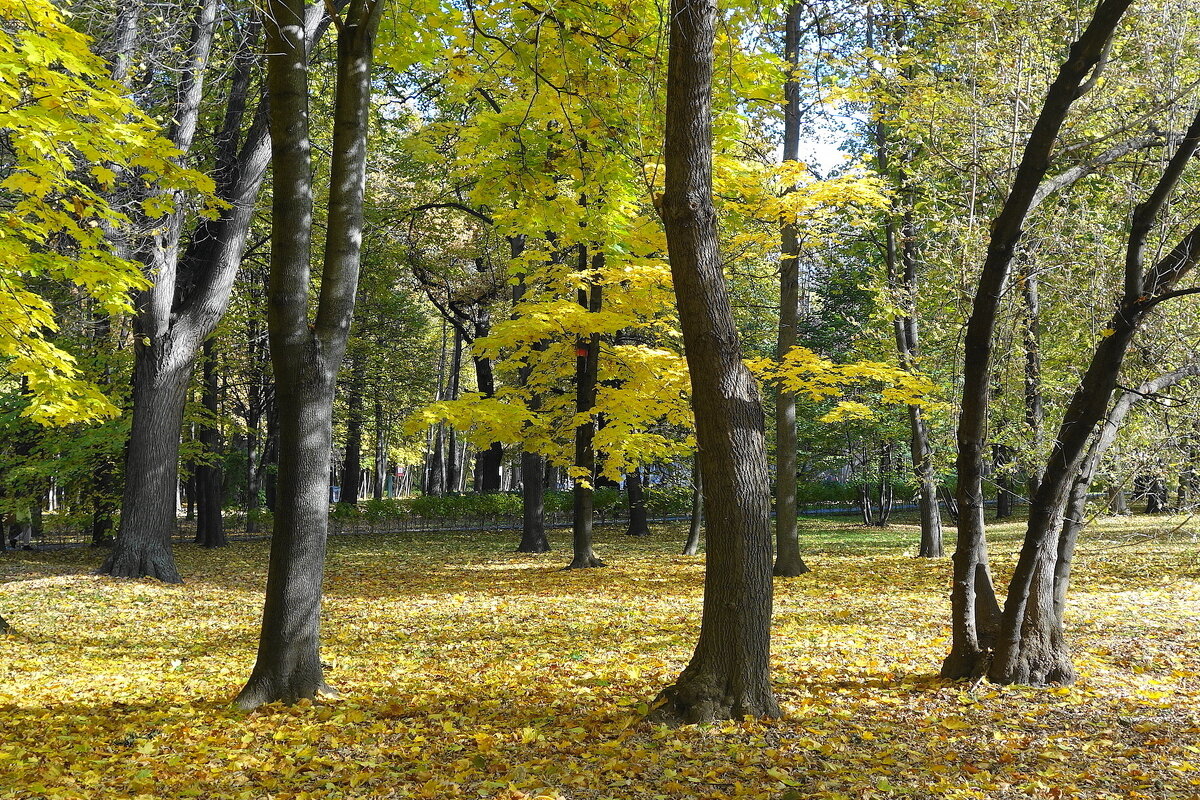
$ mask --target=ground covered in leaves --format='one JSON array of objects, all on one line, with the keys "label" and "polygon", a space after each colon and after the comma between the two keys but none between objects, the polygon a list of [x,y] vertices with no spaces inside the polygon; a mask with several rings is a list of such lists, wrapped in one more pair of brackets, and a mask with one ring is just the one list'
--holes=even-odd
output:
[{"label": "ground covered in leaves", "polygon": [[[640,721],[648,702],[685,664],[696,636],[701,600],[702,560],[678,556],[682,531],[661,527],[643,541],[603,530],[597,548],[609,568],[566,572],[563,549],[545,556],[515,555],[513,533],[346,536],[331,541],[323,631],[330,680],[344,695],[333,703],[237,712],[229,704],[252,668],[267,556],[266,543],[241,543],[216,552],[179,548],[184,587],[91,576],[100,554],[87,550],[0,554],[0,611],[19,632],[0,639],[0,798],[347,798],[774,798],[1200,798],[1200,542],[1181,520],[1143,518],[1092,525],[1082,545],[1070,619],[1081,679],[1075,687],[1040,690],[946,683],[934,677],[947,647],[949,561],[914,560],[915,528],[899,525],[883,532],[832,520],[807,523],[804,538],[811,576],[777,581],[774,674],[784,719],[668,729]],[[1011,560],[1017,528],[998,528],[995,562],[1002,578]]]}]

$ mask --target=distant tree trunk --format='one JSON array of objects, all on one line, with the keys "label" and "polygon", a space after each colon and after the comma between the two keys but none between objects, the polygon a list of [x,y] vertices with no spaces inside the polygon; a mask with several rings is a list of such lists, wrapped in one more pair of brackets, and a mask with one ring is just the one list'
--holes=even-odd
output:
[{"label": "distant tree trunk", "polygon": [[[445,493],[452,494],[458,493],[460,473],[460,454],[456,429],[450,425],[446,425],[446,445],[444,489]],[[446,399],[453,401],[457,399],[459,395],[462,356],[464,343],[461,332],[456,327],[451,352],[450,367],[447,379]]]},{"label": "distant tree trunk", "polygon": [[[499,442],[492,442],[487,448],[479,450],[475,461],[476,481],[479,491],[483,493],[492,493],[501,491],[501,473],[504,456],[503,445]],[[478,391],[485,397],[495,397],[495,382],[492,359],[473,355]],[[488,335],[489,327],[485,311],[480,311],[480,320],[476,325],[476,338]]]},{"label": "distant tree trunk", "polygon": [[688,722],[778,716],[780,712],[769,681],[770,624],[772,603],[772,539],[769,485],[762,406],[755,381],[744,364],[718,248],[717,222],[712,193],[712,137],[711,88],[717,7],[714,0],[671,0],[666,109],[665,188],[661,204],[674,287],[690,377],[707,523],[707,553],[703,613],[699,639],[692,659],[673,685],[663,689],[655,718]]},{"label": "distant tree trunk", "polygon": [[952,647],[942,666],[943,678],[969,678],[987,670],[986,657],[997,630],[998,608],[988,566],[983,490],[983,457],[987,431],[987,405],[993,350],[992,339],[1001,297],[1029,214],[1049,167],[1051,151],[1071,105],[1089,85],[1084,81],[1102,61],[1112,34],[1132,0],[1101,0],[1089,24],[1070,50],[1047,94],[1040,114],[1028,138],[1010,190],[992,226],[986,257],[977,286],[964,338],[964,367],[962,397],[958,428],[957,489],[959,512],[952,595]]},{"label": "distant tree trunk", "polygon": [[356,293],[361,256],[371,64],[374,40],[382,8],[381,0],[351,1],[343,19],[337,21],[337,51],[327,226],[316,313],[310,321],[313,176],[308,118],[309,93],[305,27],[306,0],[268,0],[264,23],[268,31],[267,92],[270,103],[273,165],[272,243],[268,322],[280,420],[279,501],[275,518],[258,655],[253,672],[235,702],[246,709],[274,701],[292,702],[327,691],[319,651],[319,620],[328,517],[328,472],[332,438],[332,408],[338,368],[346,347]]},{"label": "distant tree trunk", "polygon": [[637,536],[648,536],[650,532],[648,525],[648,520],[642,474],[640,470],[634,470],[626,476],[626,487],[628,495],[629,509],[629,524],[627,534]]},{"label": "distant tree trunk", "polygon": [[203,405],[209,417],[200,428],[198,437],[204,452],[204,461],[196,467],[195,482],[200,512],[197,522],[196,542],[206,548],[222,547],[228,543],[223,523],[223,471],[218,460],[221,454],[219,429],[217,425],[218,403],[217,371],[212,337],[205,341],[202,377],[203,385]]},{"label": "distant tree trunk", "polygon": [[545,531],[544,516],[543,458],[536,453],[521,452],[521,469],[523,512],[522,537],[517,551],[527,553],[544,553],[550,551],[550,545]]},{"label": "distant tree trunk", "polygon": [[[810,571],[801,556],[798,539],[796,491],[797,457],[796,394],[779,384],[776,389],[776,515],[775,528],[776,548],[773,575],[781,577],[795,577]],[[799,320],[799,270],[800,248],[797,226],[793,220],[784,220],[781,227],[780,292],[780,309],[777,356],[781,360],[796,346]],[[800,85],[790,74],[784,86],[785,110],[782,159],[786,162],[798,162],[801,127]],[[793,3],[788,7],[785,25],[785,60],[795,68],[799,61],[801,20],[805,7],[802,3]]]},{"label": "distant tree trunk", "polygon": [[352,361],[350,384],[347,388],[347,432],[339,504],[345,506],[356,507],[362,488],[361,484],[362,468],[361,460],[362,442],[362,430],[364,421],[362,392],[366,377],[365,373],[366,363],[364,358],[358,357]]},{"label": "distant tree trunk", "polygon": [[995,466],[997,491],[996,519],[1001,520],[1011,518],[1013,514],[1014,497],[1011,471],[1012,463],[1011,449],[1002,444],[993,444],[993,461]]},{"label": "distant tree trunk", "polygon": [[[585,480],[575,479],[573,489],[573,557],[567,569],[602,567],[606,564],[595,555],[592,548],[593,504],[595,473],[595,452],[593,446],[595,423],[591,420],[575,429],[575,468],[587,476]],[[595,405],[600,341],[600,335],[594,332],[586,339],[578,339],[576,373],[577,396],[576,411],[580,414],[590,413]],[[602,286],[597,282],[592,282],[588,290],[579,290],[579,303],[593,313],[598,313],[602,307]],[[580,245],[579,270],[584,273],[589,267],[588,250],[585,245]],[[603,265],[603,254],[597,252],[590,262],[591,269],[599,270]]]},{"label": "distant tree trunk", "polygon": [[[1023,333],[1023,341],[1025,354],[1024,389],[1026,422],[1035,452],[1041,454],[1044,436],[1044,406],[1042,390],[1040,340],[1041,334],[1038,278],[1032,272],[1030,265],[1026,262],[1022,282],[1022,294],[1025,310],[1025,325]],[[1041,469],[1031,470],[1027,485],[1027,496],[1031,498],[1036,494],[1041,480]],[[1030,260],[1027,252],[1024,260]]]},{"label": "distant tree trunk", "polygon": [[696,556],[699,551],[703,521],[702,484],[698,456],[693,466],[692,477],[693,487],[688,536],[683,549],[682,554],[686,556]]},{"label": "distant tree trunk", "polygon": [[374,404],[374,426],[375,434],[373,499],[381,500],[385,497],[387,475],[389,470],[389,465],[385,424],[384,405],[382,399],[376,397]]}]

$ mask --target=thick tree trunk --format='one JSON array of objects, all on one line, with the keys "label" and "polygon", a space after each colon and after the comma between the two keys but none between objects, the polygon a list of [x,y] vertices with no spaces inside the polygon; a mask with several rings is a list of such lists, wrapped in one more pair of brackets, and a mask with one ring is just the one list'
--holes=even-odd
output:
[{"label": "thick tree trunk", "polygon": [[219,430],[217,426],[218,402],[218,384],[213,339],[209,338],[204,344],[203,385],[203,404],[209,417],[201,427],[198,437],[204,452],[204,462],[197,466],[195,480],[200,512],[197,522],[196,542],[206,548],[222,547],[228,543],[223,522],[223,471],[218,460],[221,456]]},{"label": "thick tree trunk", "polygon": [[332,407],[338,367],[344,353],[354,307],[361,253],[371,61],[382,2],[352,2],[338,26],[334,125],[325,251],[315,318],[310,324],[312,193],[313,180],[309,135],[305,0],[270,0],[264,19],[268,32],[268,95],[271,107],[274,178],[271,267],[268,319],[280,421],[279,501],[275,521],[258,655],[252,675],[235,702],[243,709],[274,701],[290,702],[327,692],[319,652],[319,616],[328,519],[328,471],[332,437]]},{"label": "thick tree trunk", "polygon": [[191,357],[181,362],[168,355],[177,349],[168,345],[169,333],[147,346],[135,341],[135,370],[132,419],[124,472],[125,483],[119,532],[111,552],[98,573],[127,578],[151,577],[170,583],[182,583],[171,550],[171,540],[176,530],[176,508],[180,428],[192,364]]},{"label": "thick tree trunk", "polygon": [[[607,566],[592,550],[593,506],[595,475],[595,452],[593,446],[595,422],[590,420],[575,428],[575,467],[587,477],[582,480],[576,477],[573,488],[573,556],[567,569],[593,568]],[[599,334],[592,334],[586,339],[578,339],[576,373],[577,395],[576,411],[580,414],[590,413],[595,404],[600,340]],[[580,290],[580,303],[594,314],[602,309],[602,289],[599,283],[592,283],[589,291]],[[589,264],[586,246],[580,245],[579,270],[585,271]],[[601,255],[597,254],[591,265],[594,269],[602,266]]]},{"label": "thick tree trunk", "polygon": [[[796,494],[797,433],[796,428],[796,394],[779,385],[776,390],[776,513],[775,530],[776,548],[773,575],[780,577],[795,577],[810,571],[801,556],[798,538]],[[799,268],[800,248],[797,228],[794,220],[784,220],[781,227],[780,292],[780,309],[777,356],[781,360],[796,346],[799,320]],[[801,120],[799,83],[790,75],[784,86],[785,110],[782,159],[786,162],[798,161]],[[799,61],[801,19],[805,6],[799,2],[788,6],[785,24],[785,61],[794,67]]]},{"label": "thick tree trunk", "polygon": [[682,552],[684,556],[694,556],[698,554],[700,545],[703,522],[702,479],[697,456],[694,463],[692,475],[693,485],[689,524],[689,533]]},{"label": "thick tree trunk", "polygon": [[965,333],[963,387],[958,430],[957,487],[959,512],[952,595],[952,648],[941,669],[945,678],[967,678],[986,671],[988,620],[976,618],[976,607],[990,609],[996,600],[988,571],[983,489],[983,459],[988,421],[987,405],[993,350],[992,339],[999,305],[1026,219],[1049,167],[1050,155],[1069,108],[1087,87],[1085,80],[1101,61],[1113,32],[1132,0],[1101,0],[1088,26],[1073,46],[1049,89],[1043,107],[1027,141],[1008,196],[992,225],[988,248]]},{"label": "thick tree trunk", "polygon": [[700,635],[693,657],[674,684],[663,689],[655,717],[666,720],[696,722],[747,716],[774,717],[781,713],[769,681],[770,626],[772,602],[772,540],[769,485],[762,406],[756,384],[744,364],[718,248],[717,222],[712,193],[712,132],[711,101],[713,50],[717,11],[714,0],[672,0],[666,108],[665,185],[661,208],[691,383],[707,525],[707,552],[704,601]]},{"label": "thick tree trunk", "polygon": [[635,470],[627,475],[626,480],[629,508],[629,523],[627,534],[637,536],[646,536],[650,535],[643,482],[643,477],[640,470]]}]

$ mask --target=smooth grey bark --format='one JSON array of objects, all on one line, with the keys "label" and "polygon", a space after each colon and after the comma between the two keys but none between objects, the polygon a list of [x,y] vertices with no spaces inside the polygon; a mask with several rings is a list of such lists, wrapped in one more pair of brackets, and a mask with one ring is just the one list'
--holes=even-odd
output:
[{"label": "smooth grey bark", "polygon": [[330,691],[324,679],[319,652],[319,617],[328,521],[328,463],[332,440],[332,406],[338,368],[345,351],[354,308],[361,257],[371,65],[383,0],[351,0],[337,26],[337,49],[332,144],[325,246],[314,320],[310,316],[313,179],[308,111],[309,95],[305,0],[269,0],[264,23],[268,34],[267,87],[271,118],[273,180],[271,273],[268,302],[268,326],[280,424],[278,494],[260,640],[255,668],[235,702],[247,710],[272,701],[292,702]]},{"label": "smooth grey bark", "polygon": [[[593,445],[596,422],[590,418],[587,423],[577,426],[575,433],[575,467],[587,475],[586,480],[575,479],[573,487],[572,559],[566,569],[581,569],[607,566],[595,554],[592,547],[595,471],[595,453]],[[580,414],[592,412],[596,401],[600,340],[598,332],[577,340],[576,381],[576,411]],[[588,288],[579,292],[579,302],[592,313],[599,313],[603,303],[602,285],[593,281]],[[587,245],[579,245],[579,271],[583,272],[590,268],[597,271],[603,267],[603,254],[598,252],[589,257]]]},{"label": "smooth grey bark", "polygon": [[1133,0],[1101,0],[1084,32],[1074,44],[1047,93],[1043,106],[1028,138],[1009,193],[991,227],[989,243],[964,337],[964,365],[961,410],[957,431],[957,501],[959,510],[952,593],[952,647],[942,666],[943,678],[969,678],[988,670],[986,661],[997,619],[993,613],[998,608],[988,566],[983,483],[988,412],[987,405],[993,350],[992,340],[999,305],[1023,231],[1024,224],[1048,170],[1051,153],[1070,107],[1090,85],[1087,80],[1100,66],[1114,30]]},{"label": "smooth grey bark", "polygon": [[699,638],[693,656],[674,684],[663,689],[652,717],[663,721],[692,723],[747,716],[772,718],[781,714],[770,684],[769,661],[772,596],[772,535],[764,417],[757,386],[744,363],[719,251],[717,221],[712,192],[712,75],[717,6],[714,0],[671,0],[665,134],[665,187],[661,204],[676,299],[690,377],[707,526],[707,549],[703,611]]},{"label": "smooth grey bark", "polygon": [[1184,236],[1170,252],[1147,270],[1144,253],[1152,230],[1200,145],[1200,116],[1198,112],[1147,199],[1134,208],[1126,251],[1124,290],[1107,329],[1112,332],[1098,341],[1088,366],[1068,404],[1051,449],[1037,494],[1031,499],[1029,519],[1020,555],[1009,585],[1000,632],[988,677],[997,683],[1042,685],[1073,682],[1075,675],[1056,599],[1055,575],[1059,559],[1069,559],[1072,546],[1064,551],[1060,531],[1069,489],[1083,459],[1092,432],[1105,415],[1128,347],[1145,318],[1158,303],[1175,295],[1175,287],[1200,261],[1200,225]]},{"label": "smooth grey bark", "polygon": [[[798,538],[797,497],[797,461],[796,394],[781,385],[776,386],[776,483],[775,558],[772,574],[779,577],[794,577],[810,572],[801,555]],[[780,283],[780,310],[777,349],[777,357],[781,360],[797,345],[799,317],[799,268],[800,248],[797,226],[793,220],[783,220],[781,226]],[[785,109],[782,158],[784,162],[798,162],[801,120],[800,105],[800,86],[792,75],[784,84]],[[805,6],[799,2],[788,6],[785,22],[785,61],[795,69],[799,59],[801,19]]]}]

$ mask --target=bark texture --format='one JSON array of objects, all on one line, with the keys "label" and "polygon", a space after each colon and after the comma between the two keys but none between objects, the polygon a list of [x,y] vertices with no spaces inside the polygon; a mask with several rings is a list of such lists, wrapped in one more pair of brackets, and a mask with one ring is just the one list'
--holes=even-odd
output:
[{"label": "bark texture", "polygon": [[707,553],[703,614],[699,639],[691,660],[674,684],[663,689],[655,717],[667,721],[689,723],[746,716],[773,717],[780,714],[769,680],[770,627],[772,603],[772,534],[763,411],[757,387],[744,364],[718,248],[717,223],[712,194],[712,133],[711,96],[714,37],[718,11],[714,0],[675,0],[671,1],[665,147],[665,188],[661,207],[692,388],[707,524]]},{"label": "bark texture", "polygon": [[[575,434],[575,468],[588,477],[584,480],[575,479],[573,488],[572,559],[567,569],[593,568],[607,566],[594,553],[592,547],[595,471],[595,453],[593,445],[595,426],[594,418],[577,427]],[[595,406],[596,396],[600,338],[599,334],[593,334],[577,341],[576,387],[577,391],[576,411],[580,414],[590,413]],[[587,291],[581,289],[579,300],[592,313],[600,312],[603,302],[602,287],[594,282]],[[581,245],[579,260],[580,272],[585,271],[589,264],[587,248]],[[592,267],[602,266],[602,261],[593,260]],[[603,258],[599,253],[594,259]]]},{"label": "bark texture", "polygon": [[646,536],[650,535],[642,474],[640,470],[635,470],[626,477],[626,487],[628,496],[629,512],[629,524],[627,534],[637,536]]}]

